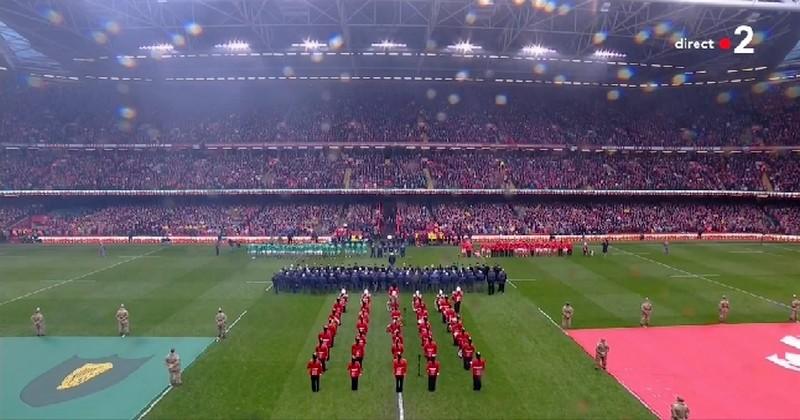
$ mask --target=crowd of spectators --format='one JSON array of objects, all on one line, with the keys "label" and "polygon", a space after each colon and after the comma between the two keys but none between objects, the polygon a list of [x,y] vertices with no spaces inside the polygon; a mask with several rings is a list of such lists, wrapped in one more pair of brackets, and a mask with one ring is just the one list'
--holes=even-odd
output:
[{"label": "crowd of spectators", "polygon": [[377,188],[578,189],[652,189],[701,190],[800,191],[800,155],[775,156],[764,154],[687,154],[551,152],[469,151],[299,150],[77,151],[51,150],[0,150],[0,189],[191,189],[272,188],[276,189]]},{"label": "crowd of spectators", "polygon": [[[9,227],[16,222],[19,235],[79,236],[100,235],[198,235],[289,236],[331,235],[342,229],[367,235],[391,232],[410,238],[419,233],[440,232],[451,238],[469,235],[574,234],[703,232],[800,234],[800,207],[783,205],[665,203],[595,203],[549,202],[538,204],[481,203],[453,202],[427,205],[399,203],[394,215],[384,213],[379,206],[364,204],[337,205],[331,204],[207,205],[120,205],[50,210],[28,207],[0,206],[0,230],[9,231]],[[385,221],[393,219],[393,226],[383,229]]]},{"label": "crowd of spectators", "polygon": [[299,205],[182,205],[176,206],[136,205],[126,205],[97,208],[77,208],[50,211],[28,224],[23,232],[29,234],[56,236],[129,235],[152,235],[156,236],[179,235],[200,236],[229,235],[256,236],[275,235],[288,236],[325,235],[333,233],[337,228],[346,227],[351,230],[371,234],[375,232],[380,218],[375,208],[367,205]]},{"label": "crowd of spectators", "polygon": [[536,205],[480,204],[405,205],[398,208],[398,230],[403,234],[410,236],[420,232],[441,231],[448,237],[468,235],[577,234],[702,232],[746,233],[798,233],[800,228],[800,207],[765,207],[748,204],[702,204],[659,203],[653,204],[641,203],[619,204],[598,203],[586,204],[556,202]]},{"label": "crowd of spectators", "polygon": [[514,143],[585,145],[683,146],[706,145],[797,145],[800,128],[800,101],[790,99],[777,92],[736,94],[731,102],[717,101],[717,92],[706,90],[680,90],[649,95],[626,95],[618,101],[606,101],[605,90],[532,87],[510,93],[493,86],[372,84],[356,89],[346,84],[294,84],[267,88],[254,87],[245,91],[216,86],[195,86],[191,92],[170,86],[158,88],[122,85],[27,88],[0,97],[0,138],[11,143],[177,143],[383,142]]}]

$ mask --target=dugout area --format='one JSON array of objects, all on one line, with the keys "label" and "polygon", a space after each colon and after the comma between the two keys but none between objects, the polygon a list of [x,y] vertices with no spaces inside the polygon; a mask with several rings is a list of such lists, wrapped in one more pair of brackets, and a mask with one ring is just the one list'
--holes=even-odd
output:
[{"label": "dugout area", "polygon": [[168,376],[164,362],[166,355],[173,346],[180,355],[184,371],[213,342],[213,338],[195,337],[0,337],[0,418],[29,419],[73,418],[90,419],[133,419],[168,386]]}]

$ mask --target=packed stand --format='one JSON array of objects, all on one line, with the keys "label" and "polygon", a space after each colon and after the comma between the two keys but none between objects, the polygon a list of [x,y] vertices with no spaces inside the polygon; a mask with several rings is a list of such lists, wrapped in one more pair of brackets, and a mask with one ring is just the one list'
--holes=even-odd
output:
[{"label": "packed stand", "polygon": [[746,204],[651,204],[643,203],[617,204],[597,203],[591,204],[557,203],[534,205],[486,204],[450,204],[429,206],[407,205],[398,207],[398,217],[405,221],[397,227],[398,233],[420,242],[425,242],[431,232],[440,232],[444,242],[458,243],[459,239],[469,235],[577,234],[705,232],[744,233],[784,233],[796,227],[793,216],[798,210],[786,210],[786,216],[781,219],[770,217],[761,206]]},{"label": "packed stand", "polygon": [[793,235],[797,235],[800,234],[800,207],[778,206],[767,206],[766,211],[770,216],[782,229],[782,233]]},{"label": "packed stand", "polygon": [[764,177],[771,181],[776,191],[800,191],[800,156],[775,157],[759,154],[684,154],[549,152],[406,152],[388,153],[380,150],[366,151],[267,151],[244,150],[234,151],[93,151],[13,150],[0,152],[0,189],[257,189],[331,189],[349,187],[353,189],[376,188],[429,188],[428,175],[433,189],[499,189],[504,188],[545,189],[613,189],[741,190],[762,191],[770,188]]},{"label": "packed stand", "polygon": [[354,89],[348,84],[290,84],[265,89],[254,87],[244,92],[213,85],[195,88],[190,94],[180,87],[108,87],[89,85],[9,89],[0,101],[0,138],[12,143],[184,143],[377,142],[441,142],[454,143],[666,146],[789,145],[800,144],[800,101],[788,99],[776,89],[761,95],[747,92],[738,94],[729,102],[719,101],[715,90],[657,92],[653,95],[629,94],[617,101],[606,101],[606,90],[532,87],[508,94],[496,86],[441,85],[437,86],[372,84]]},{"label": "packed stand", "polygon": [[95,235],[146,236],[215,236],[219,235],[234,236],[307,236],[332,234],[339,226],[349,226],[349,230],[373,233],[378,216],[375,210],[365,205],[274,205],[260,206],[256,205],[226,206],[204,205],[182,205],[178,206],[114,206],[97,209],[74,209],[63,211],[54,211],[36,218],[27,231],[40,236],[91,236]]}]

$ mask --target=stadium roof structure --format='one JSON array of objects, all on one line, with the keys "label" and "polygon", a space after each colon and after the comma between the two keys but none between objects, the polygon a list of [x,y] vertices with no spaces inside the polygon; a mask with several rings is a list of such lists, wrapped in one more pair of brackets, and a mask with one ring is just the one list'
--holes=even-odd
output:
[{"label": "stadium roof structure", "polygon": [[[159,77],[200,77],[275,74],[338,75],[381,74],[398,77],[456,75],[491,77],[516,77],[533,74],[534,62],[547,64],[551,73],[577,80],[618,79],[618,68],[595,67],[605,62],[636,67],[635,77],[647,80],[674,75],[674,68],[721,74],[738,69],[763,69],[764,79],[800,40],[800,2],[796,0],[335,0],[5,0],[0,3],[0,21],[26,39],[36,51],[61,64],[63,74],[121,74],[138,81]],[[736,44],[741,37],[733,32],[742,24],[753,27],[755,54],[733,54],[731,50],[682,50],[673,45],[681,38],[696,40],[731,38]],[[22,60],[16,66],[25,71]]]}]

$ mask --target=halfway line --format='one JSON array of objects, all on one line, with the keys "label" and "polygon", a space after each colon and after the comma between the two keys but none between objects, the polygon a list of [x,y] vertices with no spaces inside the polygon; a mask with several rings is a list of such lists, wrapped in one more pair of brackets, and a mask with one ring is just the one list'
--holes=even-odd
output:
[{"label": "halfway line", "polygon": [[398,409],[399,420],[404,420],[404,406],[402,393],[397,393],[397,397]]},{"label": "halfway line", "polygon": [[99,273],[105,271],[112,269],[118,266],[138,259],[144,257],[161,250],[161,248],[157,248],[146,253],[111,265],[106,267],[101,268],[82,275],[58,282],[53,284],[33,291],[0,303],[0,306],[2,306],[28,297],[66,284],[74,282]]}]

